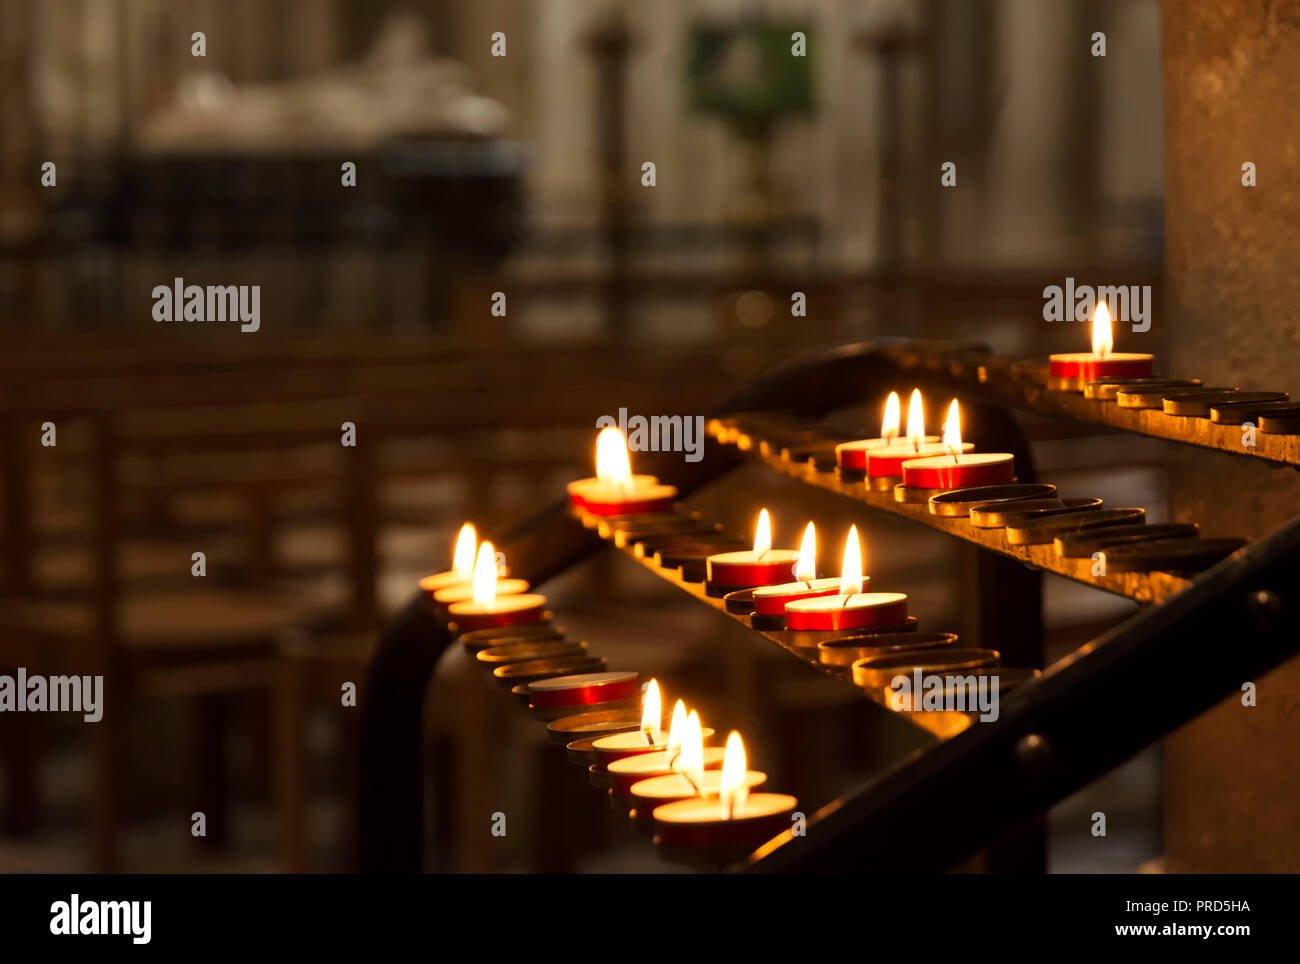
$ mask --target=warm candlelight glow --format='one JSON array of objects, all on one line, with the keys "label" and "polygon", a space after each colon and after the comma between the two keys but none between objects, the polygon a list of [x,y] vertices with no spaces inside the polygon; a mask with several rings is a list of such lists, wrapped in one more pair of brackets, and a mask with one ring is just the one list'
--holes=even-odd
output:
[{"label": "warm candlelight glow", "polygon": [[453,557],[453,569],[459,582],[470,582],[473,576],[477,539],[476,529],[472,524],[467,522],[462,526],[456,541]]},{"label": "warm candlelight glow", "polygon": [[682,742],[680,755],[673,766],[675,770],[683,773],[698,786],[703,781],[704,765],[703,732],[698,712],[692,710],[688,717]]},{"label": "warm candlelight glow", "polygon": [[720,781],[720,791],[719,795],[721,819],[730,819],[734,813],[735,808],[743,806],[748,797],[749,789],[746,779],[747,763],[743,742],[738,732],[732,730],[726,743]]},{"label": "warm candlelight glow", "polygon": [[614,487],[623,492],[629,492],[632,488],[632,474],[626,442],[620,430],[612,426],[607,426],[598,434],[596,450],[596,468],[597,478],[603,483]]},{"label": "warm candlelight glow", "polygon": [[924,412],[922,396],[919,389],[914,389],[909,399],[907,423],[907,441],[918,446],[923,440],[925,435],[924,426]]},{"label": "warm candlelight glow", "polygon": [[956,457],[962,453],[963,447],[961,435],[959,406],[957,400],[953,398],[944,426],[942,440],[946,451]]},{"label": "warm candlelight glow", "polygon": [[688,719],[686,710],[683,701],[679,699],[675,703],[671,718],[666,747],[666,751],[671,755],[682,746],[687,728]]},{"label": "warm candlelight glow", "polygon": [[654,733],[659,730],[662,722],[662,704],[660,690],[656,680],[652,679],[646,688],[643,699],[643,711],[641,719],[641,729],[647,732]]},{"label": "warm candlelight glow", "polygon": [[476,606],[490,607],[495,603],[497,586],[497,563],[495,549],[491,541],[484,541],[479,546],[472,577],[472,601]]},{"label": "warm candlelight glow", "polygon": [[860,544],[857,530],[855,524],[850,530],[845,546],[842,565],[842,572],[839,591],[840,595],[851,595],[861,593],[863,581],[863,570]]},{"label": "warm candlelight glow", "polygon": [[816,577],[816,540],[814,523],[809,522],[804,532],[796,566],[795,575],[796,581],[813,581]]},{"label": "warm candlelight glow", "polygon": [[772,544],[771,525],[768,511],[764,507],[761,511],[756,525],[753,551],[760,556],[771,550]]},{"label": "warm candlelight glow", "polygon": [[892,441],[899,436],[901,424],[901,410],[899,397],[896,392],[890,392],[885,407],[880,434],[880,438]]},{"label": "warm candlelight glow", "polygon": [[1094,314],[1092,324],[1092,354],[1098,358],[1102,358],[1111,354],[1113,347],[1112,325],[1110,313],[1105,302],[1100,302],[1097,307]]}]

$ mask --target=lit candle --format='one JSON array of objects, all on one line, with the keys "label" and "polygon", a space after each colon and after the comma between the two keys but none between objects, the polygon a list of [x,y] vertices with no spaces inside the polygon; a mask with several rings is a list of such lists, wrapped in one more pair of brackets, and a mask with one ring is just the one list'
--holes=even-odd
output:
[{"label": "lit candle", "polygon": [[498,576],[495,549],[492,543],[485,541],[479,547],[471,584],[471,599],[452,603],[448,607],[448,616],[456,625],[460,633],[489,628],[540,621],[544,616],[545,597],[537,594],[522,593],[497,597]]},{"label": "lit candle", "polygon": [[[874,448],[865,453],[865,468],[868,481],[874,489],[890,489],[902,473],[902,466],[905,461],[919,457],[946,452],[940,437],[924,435],[924,402],[919,390],[914,389],[909,401],[908,414],[907,436],[905,441]],[[963,451],[972,450],[974,446],[968,444]]]},{"label": "lit candle", "polygon": [[951,489],[1013,482],[1015,478],[1013,455],[1005,453],[971,453],[966,450],[961,439],[959,406],[955,398],[951,404],[945,425],[943,446],[947,454],[907,460],[903,464],[903,485],[910,488],[923,489]]},{"label": "lit candle", "polygon": [[728,739],[716,798],[698,796],[661,805],[652,810],[657,845],[673,849],[729,850],[753,847],[790,828],[790,818],[799,803],[794,796],[770,793],[751,793],[743,744],[738,734],[733,733]]},{"label": "lit candle", "polygon": [[677,496],[677,488],[660,484],[654,475],[633,475],[625,439],[619,429],[610,426],[601,430],[597,438],[596,455],[596,477],[579,480],[569,484],[567,489],[571,504],[595,516],[615,516],[669,511]]},{"label": "lit candle", "polygon": [[[689,719],[682,701],[677,700],[669,730],[665,732],[660,727],[661,719],[658,715],[658,706],[653,718],[644,714],[651,708],[649,704],[644,705],[642,725],[638,730],[612,734],[594,742],[597,770],[604,770],[615,761],[627,757],[676,749],[681,743]],[[705,740],[713,735],[713,730],[705,728],[702,732]]]},{"label": "lit candle", "polygon": [[835,594],[793,600],[785,605],[786,627],[794,631],[855,629],[902,625],[908,621],[907,595],[899,593],[866,593],[862,591],[865,582],[858,533],[853,525],[846,541],[840,581]]},{"label": "lit candle", "polygon": [[477,547],[477,534],[474,526],[467,522],[460,529],[454,548],[452,569],[424,577],[419,582],[420,589],[430,593],[459,584],[468,585],[472,579]]},{"label": "lit candle", "polygon": [[[494,553],[490,541],[481,544],[469,567],[469,577],[438,589],[433,589],[433,603],[444,612],[451,603],[463,603],[473,598],[474,592],[473,574],[477,572],[478,560],[482,555],[482,547],[487,546],[493,562],[495,578],[495,593],[499,596],[515,596],[528,591],[528,583],[522,579],[507,579],[503,553],[499,556]],[[465,526],[473,534],[473,526],[466,525],[460,530],[461,538],[457,540],[456,551],[460,552],[465,541]],[[420,586],[427,588],[422,578]]]},{"label": "lit candle", "polygon": [[721,596],[734,590],[785,582],[798,559],[798,551],[771,548],[772,540],[770,518],[767,509],[762,509],[756,525],[753,549],[708,555],[706,562],[706,590],[710,595]]},{"label": "lit candle", "polygon": [[[625,802],[632,810],[632,816],[648,826],[655,808],[674,801],[698,797],[718,797],[721,787],[721,769],[727,754],[722,748],[704,748],[698,729],[687,729],[679,754],[661,762],[653,758],[669,754],[653,754],[621,760],[611,766],[611,788],[627,797]],[[630,769],[635,763],[644,774],[629,786],[614,769]],[[744,782],[747,789],[753,789],[766,781],[766,774],[756,771],[746,771]]]},{"label": "lit candle", "polygon": [[[606,762],[610,791],[617,796],[627,796],[634,785],[647,778],[677,772],[696,774],[708,769],[720,767],[723,761],[722,748],[706,748],[703,743],[713,735],[713,729],[702,728],[697,711],[693,711],[670,729],[667,745],[656,751],[629,755]],[[601,762],[601,741],[597,741],[597,767]]]},{"label": "lit candle", "polygon": [[1092,352],[1055,354],[1050,355],[1050,374],[1053,379],[1064,379],[1070,382],[1055,386],[1081,391],[1083,380],[1112,376],[1125,377],[1150,377],[1153,369],[1153,355],[1142,353],[1113,353],[1113,338],[1110,312],[1103,301],[1095,309],[1092,324]]},{"label": "lit candle", "polygon": [[753,589],[753,613],[762,617],[778,617],[784,622],[786,604],[796,599],[838,594],[841,580],[836,577],[816,578],[816,541],[814,524],[810,522],[806,527],[796,568],[796,581],[772,586],[764,586]]},{"label": "lit candle", "polygon": [[[901,427],[901,413],[898,394],[891,391],[887,400],[882,421],[880,437],[841,443],[835,447],[836,461],[842,478],[859,478],[866,474],[870,455],[885,448],[894,446],[902,436]],[[937,437],[924,437],[923,403],[919,389],[914,389],[909,402],[907,439],[917,445],[940,441]]]}]

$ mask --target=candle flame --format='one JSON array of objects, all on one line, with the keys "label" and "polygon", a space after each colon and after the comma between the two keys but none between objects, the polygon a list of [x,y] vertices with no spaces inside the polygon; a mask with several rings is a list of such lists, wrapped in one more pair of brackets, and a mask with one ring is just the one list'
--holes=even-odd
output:
[{"label": "candle flame", "polygon": [[459,582],[467,582],[471,581],[474,569],[477,540],[477,534],[474,525],[467,522],[460,529],[455,545],[453,557],[453,569]]},{"label": "candle flame", "polygon": [[804,532],[796,565],[795,578],[799,581],[810,581],[816,578],[816,542],[815,527],[813,523],[809,521]]},{"label": "candle flame", "polygon": [[736,808],[742,806],[747,799],[749,791],[746,779],[747,763],[743,742],[738,732],[732,731],[729,735],[725,748],[720,780],[720,792],[719,796],[721,819],[731,819]]},{"label": "candle flame", "polygon": [[497,563],[495,549],[491,541],[484,541],[479,546],[474,566],[471,585],[473,602],[476,606],[491,607],[496,600],[497,578]]},{"label": "candle flame", "polygon": [[608,426],[598,433],[596,449],[596,468],[597,478],[604,484],[613,486],[620,491],[627,492],[632,488],[632,474],[629,455],[625,439],[618,427]]},{"label": "candle flame", "polygon": [[683,701],[678,699],[673,708],[668,735],[666,749],[671,758],[675,751],[679,750],[682,746],[687,727],[688,717]]},{"label": "candle flame", "polygon": [[656,680],[652,679],[647,686],[643,698],[643,710],[641,720],[641,730],[649,732],[658,732],[662,723],[662,700],[659,686]]},{"label": "candle flame", "polygon": [[761,511],[756,524],[754,544],[753,546],[754,552],[761,555],[771,550],[772,545],[771,524],[768,512],[764,507]]},{"label": "candle flame", "polygon": [[703,737],[700,719],[697,711],[692,710],[688,716],[681,747],[681,752],[673,768],[682,772],[698,787],[703,781],[704,765]]},{"label": "candle flame", "polygon": [[944,425],[942,441],[946,451],[950,454],[957,456],[961,454],[963,446],[960,425],[960,415],[958,401],[954,398],[949,408],[947,418]]},{"label": "candle flame", "polygon": [[863,569],[861,551],[858,532],[855,525],[850,528],[843,555],[842,570],[839,593],[843,595],[850,595],[862,592],[863,577]]},{"label": "candle flame", "polygon": [[924,408],[922,396],[919,389],[914,388],[909,400],[907,422],[907,441],[918,446],[925,436],[924,424]]},{"label": "candle flame", "polygon": [[885,405],[880,434],[881,438],[891,441],[899,437],[901,425],[901,411],[899,395],[895,392],[890,392]]},{"label": "candle flame", "polygon": [[1102,358],[1112,353],[1113,347],[1112,322],[1108,307],[1105,302],[1100,302],[1097,307],[1093,316],[1091,337],[1092,341],[1092,350],[1095,357]]}]

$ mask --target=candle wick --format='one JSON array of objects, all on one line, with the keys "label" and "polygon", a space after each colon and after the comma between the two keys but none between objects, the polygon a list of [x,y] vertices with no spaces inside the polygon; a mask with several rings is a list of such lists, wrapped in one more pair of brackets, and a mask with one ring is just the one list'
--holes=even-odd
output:
[{"label": "candle wick", "polygon": [[652,728],[645,728],[643,731],[647,747],[653,745],[654,741],[652,737]]},{"label": "candle wick", "polygon": [[686,771],[682,771],[682,776],[691,787],[695,795],[702,796],[702,792],[700,788]]}]

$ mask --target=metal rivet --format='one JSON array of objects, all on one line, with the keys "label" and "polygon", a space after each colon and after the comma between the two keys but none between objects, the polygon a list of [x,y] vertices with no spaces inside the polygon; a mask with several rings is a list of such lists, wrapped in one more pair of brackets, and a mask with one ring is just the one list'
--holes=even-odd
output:
[{"label": "metal rivet", "polygon": [[1283,605],[1279,595],[1269,590],[1258,590],[1247,594],[1247,605],[1254,615],[1258,623],[1263,627],[1270,628],[1276,625],[1281,621]]},{"label": "metal rivet", "polygon": [[1039,734],[1033,733],[1021,737],[1016,743],[1014,752],[1018,762],[1025,768],[1031,770],[1044,770],[1051,760],[1051,745],[1047,738]]}]

